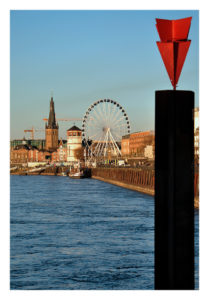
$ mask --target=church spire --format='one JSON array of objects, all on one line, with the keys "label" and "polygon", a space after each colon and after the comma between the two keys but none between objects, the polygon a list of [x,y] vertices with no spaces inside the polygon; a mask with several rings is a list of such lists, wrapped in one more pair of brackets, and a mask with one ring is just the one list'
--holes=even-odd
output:
[{"label": "church spire", "polygon": [[56,123],[55,113],[54,104],[53,97],[51,97],[50,106],[50,110],[49,115],[47,128],[58,128],[58,127]]},{"label": "church spire", "polygon": [[51,96],[50,107],[49,117],[48,120],[48,124],[46,124],[45,129],[45,137],[46,141],[45,148],[46,150],[53,151],[57,149],[58,145],[58,131],[59,127],[57,123],[56,124],[55,111],[53,97],[54,96]]}]

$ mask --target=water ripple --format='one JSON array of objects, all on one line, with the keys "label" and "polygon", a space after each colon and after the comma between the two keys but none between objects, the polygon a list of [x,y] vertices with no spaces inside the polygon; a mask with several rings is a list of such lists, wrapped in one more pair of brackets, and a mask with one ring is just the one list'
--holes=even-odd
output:
[{"label": "water ripple", "polygon": [[[17,290],[73,290],[77,289],[90,290],[104,290],[111,289],[119,290],[154,289],[154,201],[153,197],[91,179],[81,180],[72,180],[66,177],[46,176],[11,176],[11,233],[10,288]],[[198,281],[198,215],[196,215],[196,241],[195,256],[196,270],[195,277]]]}]

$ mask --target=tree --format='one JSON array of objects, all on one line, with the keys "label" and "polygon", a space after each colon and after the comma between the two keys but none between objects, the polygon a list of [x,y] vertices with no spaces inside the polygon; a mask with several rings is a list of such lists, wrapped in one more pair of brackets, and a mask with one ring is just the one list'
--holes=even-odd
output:
[{"label": "tree", "polygon": [[84,147],[79,148],[74,150],[74,155],[76,159],[80,160],[84,160]]}]

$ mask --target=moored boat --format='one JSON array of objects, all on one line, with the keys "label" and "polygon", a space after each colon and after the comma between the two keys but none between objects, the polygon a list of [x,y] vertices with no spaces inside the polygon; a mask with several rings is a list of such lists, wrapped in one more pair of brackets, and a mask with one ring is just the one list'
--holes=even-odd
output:
[{"label": "moored boat", "polygon": [[73,173],[69,173],[69,175],[67,175],[71,178],[76,179],[81,179],[85,178],[85,176],[83,172],[84,171],[78,171],[80,172]]},{"label": "moored boat", "polygon": [[62,171],[61,176],[67,176],[67,175],[64,171],[63,173]]}]

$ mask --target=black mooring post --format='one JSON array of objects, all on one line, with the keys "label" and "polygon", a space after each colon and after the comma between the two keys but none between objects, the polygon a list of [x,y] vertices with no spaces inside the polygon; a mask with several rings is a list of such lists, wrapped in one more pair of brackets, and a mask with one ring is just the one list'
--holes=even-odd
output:
[{"label": "black mooring post", "polygon": [[190,91],[170,90],[156,91],[155,98],[155,289],[171,290],[194,289],[194,122],[193,118],[194,100],[194,92]]}]

